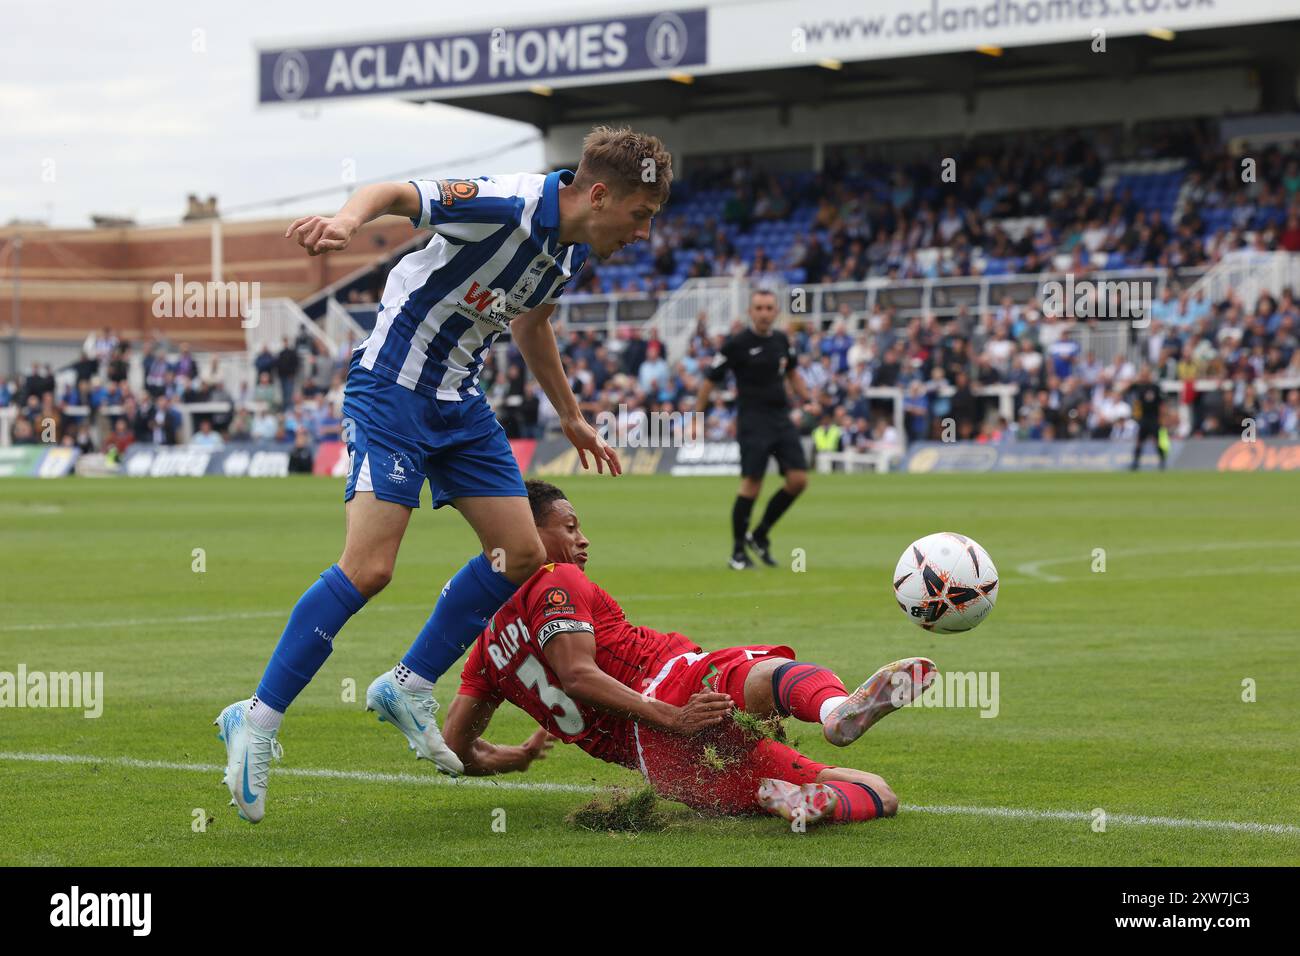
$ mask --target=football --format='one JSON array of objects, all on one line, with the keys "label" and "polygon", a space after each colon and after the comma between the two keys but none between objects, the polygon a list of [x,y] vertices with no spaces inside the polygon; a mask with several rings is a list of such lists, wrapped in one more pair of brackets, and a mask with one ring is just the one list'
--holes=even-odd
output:
[{"label": "football", "polygon": [[928,535],[912,543],[903,553],[894,572],[893,589],[898,605],[912,620],[925,629],[945,633],[969,631],[978,625],[993,608],[998,592],[998,573],[986,551],[970,537],[951,532],[941,532]]}]

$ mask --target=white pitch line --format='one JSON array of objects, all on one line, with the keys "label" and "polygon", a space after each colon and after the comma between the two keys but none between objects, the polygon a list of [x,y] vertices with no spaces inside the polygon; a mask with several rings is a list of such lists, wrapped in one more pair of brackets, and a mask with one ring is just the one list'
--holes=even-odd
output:
[{"label": "white pitch line", "polygon": [[[360,782],[481,787],[517,790],[577,793],[595,793],[601,788],[588,786],[464,777],[454,779],[434,772],[427,774],[388,773],[364,771],[345,771],[328,769],[272,767],[272,774],[279,776],[349,780]],[[99,764],[146,770],[169,770],[221,774],[225,772],[225,766],[211,764],[201,764],[148,760],[126,757],[97,757],[88,755],[10,752],[0,751],[0,761],[66,764]]]},{"label": "white pitch line", "polygon": [[191,615],[166,618],[144,618],[82,621],[48,622],[0,625],[0,632],[27,632],[61,630],[74,630],[163,626],[222,622],[227,621],[260,619],[272,617],[288,618],[288,610],[253,612],[233,612],[209,615]]},{"label": "white pitch line", "polygon": [[[1300,541],[1268,541],[1264,542],[1220,542],[1197,545],[1185,545],[1112,551],[1107,552],[1107,557],[1139,557],[1175,553],[1229,551],[1269,548],[1289,548],[1300,547]],[[1015,569],[1017,573],[1052,583],[1060,583],[1070,579],[1041,570],[1045,566],[1077,562],[1081,565],[1089,563],[1090,558],[1077,554],[1064,557],[1043,559],[1019,564]]]},{"label": "white pitch line", "polygon": [[[168,617],[52,622],[40,622],[0,625],[0,633],[124,628],[219,623],[231,621],[269,619],[286,620],[292,607],[287,605],[282,609]],[[728,592],[727,597],[752,597],[799,596],[820,593],[838,593],[845,589],[836,587],[801,589],[770,589],[759,591]],[[658,592],[653,594],[639,594],[623,595],[621,603],[688,600],[700,595]],[[366,608],[369,613],[418,610],[431,611],[434,603],[400,603],[388,602]]]},{"label": "white pitch line", "polygon": [[[1222,821],[1106,813],[1105,820],[1108,825],[1114,823],[1130,825],[1292,835],[1300,835],[1300,826],[1289,824],[1275,824],[1252,822]],[[1035,810],[1016,808],[966,806],[932,806],[900,805],[905,811],[943,815],[969,815],[1016,819],[1076,821],[1091,821],[1095,818],[1091,812]]]},{"label": "white pitch line", "polygon": [[[324,769],[273,767],[271,773],[278,776],[434,786],[462,786],[515,790],[589,794],[602,791],[600,787],[465,777],[454,779],[434,773],[424,775]],[[65,764],[72,765],[102,764],[144,770],[170,770],[219,774],[225,771],[224,766],[148,760],[126,757],[99,757],[87,755],[0,751],[0,761]],[[1258,833],[1300,837],[1300,825],[1206,820],[1124,814],[1106,814],[1107,824]],[[1039,821],[1092,821],[1093,813],[1083,811],[1041,810],[1018,808],[947,805],[931,806],[904,804],[901,809],[908,812],[944,815],[978,816]]]}]

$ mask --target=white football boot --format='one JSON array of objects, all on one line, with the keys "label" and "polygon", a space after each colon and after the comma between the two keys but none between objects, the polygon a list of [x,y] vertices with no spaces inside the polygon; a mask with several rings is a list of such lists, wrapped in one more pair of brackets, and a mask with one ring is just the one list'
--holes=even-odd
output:
[{"label": "white football boot", "polygon": [[830,743],[837,746],[847,746],[863,735],[872,725],[885,716],[913,702],[939,676],[934,661],[919,657],[905,659],[888,664],[878,670],[829,714],[823,724],[823,734]]},{"label": "white football boot", "polygon": [[253,724],[248,719],[249,699],[228,705],[213,723],[220,728],[218,738],[224,741],[227,751],[227,766],[223,781],[228,787],[232,797],[231,805],[238,807],[238,816],[251,823],[259,823],[264,817],[269,769],[272,759],[280,759],[284,753],[274,730],[268,731]]},{"label": "white football boot", "polygon": [[764,778],[756,792],[756,802],[767,812],[780,817],[791,823],[800,821],[807,826],[832,818],[838,802],[838,796],[832,788],[822,783],[808,783],[801,785],[778,779]]},{"label": "white football boot", "polygon": [[464,767],[460,759],[446,744],[434,719],[439,706],[431,692],[415,693],[402,688],[390,670],[376,678],[367,689],[365,710],[377,712],[379,721],[391,723],[406,736],[418,759],[431,760],[439,770],[453,776],[464,774]]}]

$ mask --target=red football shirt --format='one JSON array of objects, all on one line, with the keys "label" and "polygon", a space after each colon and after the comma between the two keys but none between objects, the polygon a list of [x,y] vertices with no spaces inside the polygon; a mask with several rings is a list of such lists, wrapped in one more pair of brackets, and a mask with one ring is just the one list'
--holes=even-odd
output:
[{"label": "red football shirt", "polygon": [[459,693],[496,702],[508,700],[531,715],[543,727],[566,742],[575,743],[594,757],[634,768],[638,767],[630,722],[568,698],[542,652],[546,642],[566,633],[583,632],[593,635],[599,669],[630,688],[641,693],[671,657],[701,649],[686,636],[631,625],[617,602],[573,564],[551,563],[540,568],[494,616],[471,649],[462,672]]}]

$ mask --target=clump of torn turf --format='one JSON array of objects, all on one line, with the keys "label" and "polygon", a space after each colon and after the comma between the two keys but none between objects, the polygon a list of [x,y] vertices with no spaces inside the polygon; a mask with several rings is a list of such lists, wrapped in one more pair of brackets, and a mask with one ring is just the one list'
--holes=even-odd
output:
[{"label": "clump of torn turf", "polygon": [[623,788],[611,788],[598,795],[585,805],[576,809],[567,816],[566,821],[573,826],[594,832],[647,832],[664,830],[667,824],[666,817],[659,808],[656,795],[652,787],[646,786],[635,790]]},{"label": "clump of torn turf", "polygon": [[[699,802],[698,795],[716,781],[716,776],[742,763],[761,740],[774,740],[796,748],[797,742],[787,738],[784,719],[777,715],[764,718],[733,708],[727,721],[707,732],[695,753],[679,766],[672,766],[663,800],[679,801],[687,794],[697,795],[684,801],[696,815],[709,816],[724,812],[720,807],[716,810]],[[658,832],[669,828],[671,821],[654,789],[648,785],[636,789],[611,787],[603,791],[586,804],[568,814],[565,821],[571,826],[594,832]]]},{"label": "clump of torn turf", "polygon": [[711,770],[718,771],[723,771],[728,765],[729,761],[725,760],[720,753],[716,745],[710,744],[702,748],[700,761],[703,766]]},{"label": "clump of torn turf", "polygon": [[769,739],[785,743],[786,737],[784,719],[776,714],[765,719],[738,709],[733,709],[731,713],[733,722],[740,728],[747,738],[755,742],[762,739]]}]

